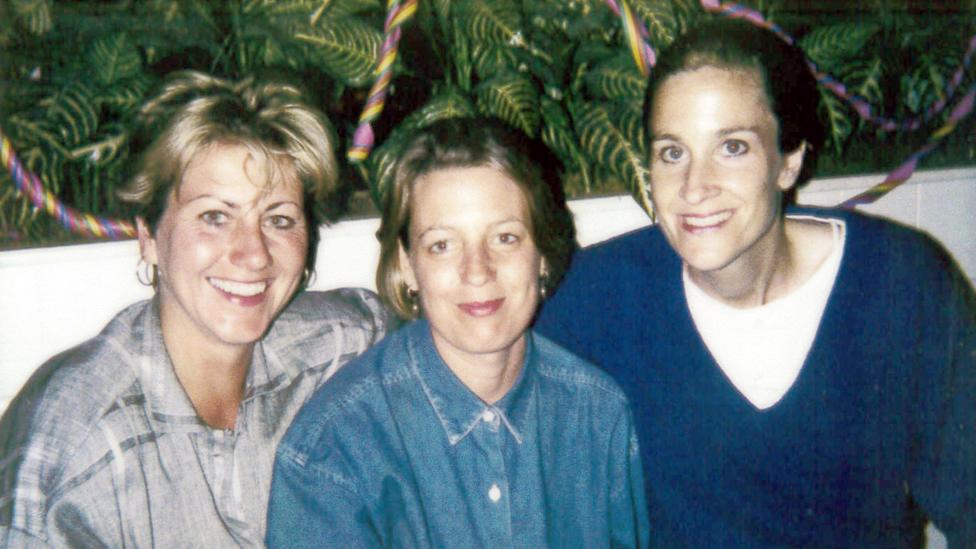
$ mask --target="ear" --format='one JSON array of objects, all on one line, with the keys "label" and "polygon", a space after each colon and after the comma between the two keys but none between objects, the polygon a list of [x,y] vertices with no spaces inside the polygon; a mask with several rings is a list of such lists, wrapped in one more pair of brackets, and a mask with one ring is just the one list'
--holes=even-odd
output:
[{"label": "ear", "polygon": [[401,242],[398,246],[398,256],[399,270],[404,283],[410,288],[415,290],[419,290],[419,288],[412,264],[409,256],[403,247]]},{"label": "ear", "polygon": [[158,265],[158,255],[156,241],[149,229],[145,221],[142,217],[137,217],[136,220],[137,231],[141,256],[144,261],[151,265]]},{"label": "ear", "polygon": [[540,278],[545,278],[549,276],[549,269],[545,258],[543,256],[540,260]]},{"label": "ear", "polygon": [[796,182],[803,164],[803,161],[808,144],[804,141],[793,151],[788,153],[784,156],[783,163],[777,178],[777,185],[782,191],[786,191],[793,187]]}]

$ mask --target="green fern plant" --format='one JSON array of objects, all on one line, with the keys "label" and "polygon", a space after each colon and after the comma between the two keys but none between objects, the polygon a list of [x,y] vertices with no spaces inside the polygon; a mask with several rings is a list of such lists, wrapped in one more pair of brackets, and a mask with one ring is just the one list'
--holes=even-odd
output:
[{"label": "green fern plant", "polygon": [[[164,73],[181,68],[196,68],[235,78],[258,71],[289,71],[302,77],[336,125],[343,145],[350,141],[375,71],[387,9],[384,0],[158,0],[132,1],[0,0],[0,90],[0,126],[27,167],[67,204],[99,215],[124,216],[126,210],[114,199],[127,153],[127,120]],[[645,145],[641,116],[644,79],[629,54],[619,19],[602,0],[421,0],[416,14],[404,29],[385,110],[374,125],[379,144],[364,164],[344,165],[344,178],[358,179],[360,190],[377,202],[388,187],[393,154],[406,132],[445,117],[489,114],[546,143],[561,161],[568,196],[631,192],[648,208],[644,171]],[[890,117],[918,116],[939,100],[973,29],[959,18],[917,20],[881,1],[871,10],[847,18],[789,11],[784,0],[762,0],[751,4],[771,19],[800,34],[800,45],[821,68]],[[71,240],[56,222],[15,193],[8,173],[0,173],[0,247],[23,243]],[[824,88],[824,113],[829,125],[829,163],[842,164],[859,151],[906,138],[886,135],[861,120],[849,105]],[[648,32],[652,47],[658,51],[706,15],[698,0],[628,0]]]}]

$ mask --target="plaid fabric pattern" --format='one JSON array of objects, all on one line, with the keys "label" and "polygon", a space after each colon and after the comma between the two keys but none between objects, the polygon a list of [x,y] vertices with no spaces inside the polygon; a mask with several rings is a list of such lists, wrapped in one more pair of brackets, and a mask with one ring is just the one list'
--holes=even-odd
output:
[{"label": "plaid fabric pattern", "polygon": [[302,293],[286,308],[254,351],[235,430],[214,429],[202,423],[178,381],[163,344],[156,303],[149,301],[134,304],[118,314],[98,336],[50,360],[37,372],[0,420],[0,547],[68,546],[82,547],[261,547],[275,447],[304,401],[340,367],[384,336],[390,318],[374,294],[363,289]]}]

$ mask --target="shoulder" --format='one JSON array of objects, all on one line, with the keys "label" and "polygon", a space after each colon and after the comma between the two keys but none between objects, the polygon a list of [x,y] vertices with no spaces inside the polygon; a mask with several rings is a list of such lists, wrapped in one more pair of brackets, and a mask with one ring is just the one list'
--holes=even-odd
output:
[{"label": "shoulder", "polygon": [[952,256],[941,243],[927,233],[895,221],[862,212],[836,209],[798,208],[798,212],[811,214],[818,217],[840,219],[845,225],[844,255],[837,281],[851,295],[863,300],[866,295],[874,295],[879,306],[888,307],[893,300],[899,302],[905,311],[917,308],[930,309],[938,306],[940,299],[947,299],[950,294],[972,294],[970,283]]},{"label": "shoulder", "polygon": [[665,279],[668,272],[679,272],[680,262],[658,227],[653,226],[639,229],[585,248],[574,255],[569,271],[555,292],[554,297],[557,301],[569,299],[575,302],[580,295],[589,296],[605,294],[611,297],[633,289],[646,289],[647,284]]},{"label": "shoulder", "polygon": [[340,326],[364,331],[376,335],[376,340],[380,339],[390,327],[393,321],[390,311],[384,306],[374,292],[363,288],[344,288],[328,291],[303,291],[297,295],[279,316],[272,327],[272,332],[306,328],[319,326],[332,327]]},{"label": "shoulder", "polygon": [[878,258],[887,260],[908,259],[912,260],[949,258],[949,254],[937,240],[923,231],[894,220],[864,212],[833,208],[791,207],[791,213],[803,214],[821,218],[838,219],[844,222],[846,230],[846,238],[845,255],[851,253],[851,259],[859,262],[871,262]]},{"label": "shoulder", "polygon": [[639,264],[650,258],[656,258],[660,255],[671,251],[670,247],[658,226],[650,226],[637,229],[589,246],[581,250],[574,256],[572,268],[579,269],[590,268],[608,261],[620,262],[626,264],[635,263]]},{"label": "shoulder", "polygon": [[[64,443],[81,436],[79,427],[92,424],[138,381],[133,365],[136,355],[136,343],[141,337],[142,316],[150,314],[151,302],[140,302],[123,310],[95,337],[57,355],[38,368],[8,408],[0,425],[0,439],[6,443],[13,437],[30,437],[35,431],[62,432]],[[17,425],[16,432],[11,432],[10,425]]]},{"label": "shoulder", "polygon": [[610,399],[625,404],[627,400],[625,394],[616,381],[608,374],[596,366],[572,353],[541,334],[533,332],[533,343],[537,357],[538,370],[540,377],[550,383],[573,390],[578,389],[585,389],[591,391],[600,399]]},{"label": "shoulder", "polygon": [[299,293],[272,324],[262,343],[266,350],[273,350],[289,363],[312,365],[331,361],[344,356],[346,360],[361,353],[382,339],[395,325],[394,317],[373,292],[365,289],[347,288],[329,291],[307,291]]},{"label": "shoulder", "polygon": [[405,330],[400,329],[349,362],[316,391],[295,418],[279,446],[279,453],[289,455],[291,459],[302,463],[322,461],[339,440],[364,439],[387,423],[390,408],[386,387],[406,382],[413,375],[406,355]]},{"label": "shoulder", "polygon": [[[150,314],[151,303],[141,302],[126,308],[114,318],[99,335],[54,357],[39,368],[11,404],[0,421],[0,455],[5,457],[0,463],[0,500],[12,496],[14,507],[20,507],[15,516],[28,517],[43,511],[43,498],[56,490],[64,479],[90,464],[76,463],[98,453],[92,446],[93,434],[119,404],[141,394],[140,384],[134,368],[135,356],[143,315]],[[29,525],[16,525],[30,531]]]}]

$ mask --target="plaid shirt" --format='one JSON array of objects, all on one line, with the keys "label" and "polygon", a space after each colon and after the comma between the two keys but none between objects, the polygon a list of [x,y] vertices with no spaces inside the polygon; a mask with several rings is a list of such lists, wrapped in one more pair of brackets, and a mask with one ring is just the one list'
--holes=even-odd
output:
[{"label": "plaid shirt", "polygon": [[381,338],[387,330],[388,315],[373,294],[364,290],[340,290],[329,292],[304,292],[280,315],[265,338],[255,346],[235,430],[214,429],[202,423],[176,377],[164,346],[157,308],[151,300],[134,304],[117,315],[99,335],[42,366],[0,420],[0,547],[67,546],[94,547],[261,547],[265,531],[267,505],[275,447],[299,409],[315,390],[341,366]]}]

